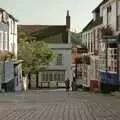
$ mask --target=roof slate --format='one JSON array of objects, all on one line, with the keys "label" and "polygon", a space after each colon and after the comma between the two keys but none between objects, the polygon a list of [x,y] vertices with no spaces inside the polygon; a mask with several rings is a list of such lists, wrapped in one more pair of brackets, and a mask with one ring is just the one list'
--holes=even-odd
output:
[{"label": "roof slate", "polygon": [[99,11],[100,6],[104,4],[110,0],[104,0],[91,12]]},{"label": "roof slate", "polygon": [[[101,24],[102,24],[103,20],[103,17],[100,17],[98,18],[94,21],[93,19],[88,23],[82,31],[83,32],[84,32],[91,29],[92,28]],[[108,2],[110,0],[104,0],[91,12],[95,12],[99,13],[100,12],[100,8],[101,6],[102,5]]]},{"label": "roof slate", "polygon": [[64,25],[18,25],[18,30],[23,30],[27,35],[31,35],[34,36],[38,35],[42,37],[46,36],[44,37],[46,37],[50,35],[50,36],[56,34],[60,33],[64,31],[66,31],[66,26]]},{"label": "roof slate", "polygon": [[93,18],[82,31],[83,32],[84,32],[93,28],[94,27],[95,27],[103,23],[103,18],[101,17],[97,18],[94,22]]},{"label": "roof slate", "polygon": [[25,32],[27,36],[28,34],[29,37],[33,37],[34,39],[34,37],[40,39],[44,39],[44,38],[60,34],[61,33],[62,34],[62,38],[64,42],[67,42],[68,38],[67,40],[67,34],[65,33],[67,33],[66,29],[66,25],[18,25],[18,32],[21,31]]}]

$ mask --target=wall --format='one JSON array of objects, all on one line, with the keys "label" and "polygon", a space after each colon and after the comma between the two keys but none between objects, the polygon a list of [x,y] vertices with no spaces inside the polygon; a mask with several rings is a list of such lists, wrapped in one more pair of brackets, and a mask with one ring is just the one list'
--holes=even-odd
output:
[{"label": "wall", "polygon": [[[13,54],[14,52],[17,57],[17,23],[14,21],[12,20],[14,19],[9,18],[9,51],[13,52]],[[15,24],[13,23],[15,22]]]},{"label": "wall", "polygon": [[82,33],[82,44],[86,46],[89,50],[90,52],[91,50],[91,41],[92,37],[91,32],[93,31],[89,30]]},{"label": "wall", "polygon": [[62,54],[63,56],[63,64],[59,66],[57,65],[56,64],[56,57],[53,61],[53,62],[50,63],[49,69],[65,69],[66,71],[65,79],[67,79],[67,76],[71,81],[72,79],[72,71],[71,67],[72,61],[72,55],[71,51],[72,53],[71,46],[70,44],[61,44],[63,45],[57,44],[53,44],[55,45],[49,45],[50,49],[51,47],[53,51],[54,50],[56,54]]},{"label": "wall", "polygon": [[[47,66],[46,66],[45,70],[53,70],[51,71],[61,70],[65,71],[65,81],[68,77],[69,78],[71,82],[73,80],[72,73],[72,66],[71,68],[72,62],[72,55],[71,51],[72,53],[71,46],[70,44],[49,44],[48,47],[52,49],[56,54],[56,58],[57,57],[57,54],[62,54],[63,58],[63,62],[62,63],[64,64],[60,65],[56,65],[56,59],[55,57],[54,60]],[[39,82],[41,82],[41,74],[39,74]],[[53,81],[52,80],[53,83],[50,82],[50,84],[57,84]],[[64,81],[63,82],[64,84]]]},{"label": "wall", "polygon": [[116,0],[111,0],[102,6],[101,7],[101,13],[102,11],[101,15],[103,15],[103,25],[106,26],[107,26],[107,6],[108,8],[111,4],[111,26],[116,33],[116,31],[117,27],[116,29],[117,24],[116,20],[117,21],[116,13],[117,13],[116,9],[117,11],[116,4]]},{"label": "wall", "polygon": [[[1,37],[1,44],[0,42],[1,46],[0,44],[0,50],[9,50],[8,44],[9,40],[8,42],[8,36],[9,36],[8,33],[8,25],[6,24],[0,24],[0,31],[2,36]],[[4,43],[5,45],[4,46],[6,47],[3,47],[3,45]],[[5,31],[6,33],[7,35],[5,35]],[[6,36],[7,38],[5,38]]]}]

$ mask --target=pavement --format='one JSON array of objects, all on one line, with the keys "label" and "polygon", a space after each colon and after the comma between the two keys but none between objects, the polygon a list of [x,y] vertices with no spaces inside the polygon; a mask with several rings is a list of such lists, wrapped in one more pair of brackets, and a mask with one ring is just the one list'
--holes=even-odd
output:
[{"label": "pavement", "polygon": [[110,94],[116,97],[119,97],[120,99],[120,91],[115,91],[117,92],[113,92]]},{"label": "pavement", "polygon": [[76,92],[66,92],[63,90],[40,90],[34,91],[36,90],[32,91],[27,91],[26,93],[22,92],[18,93],[10,93],[0,94],[0,120],[120,120],[120,99],[114,96],[109,95],[107,94],[103,94],[87,92],[82,91]]}]

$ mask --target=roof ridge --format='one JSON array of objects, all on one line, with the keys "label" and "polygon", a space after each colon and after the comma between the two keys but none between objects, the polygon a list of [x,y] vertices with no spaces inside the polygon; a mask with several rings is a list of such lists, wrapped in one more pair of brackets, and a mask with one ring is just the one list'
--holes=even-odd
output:
[{"label": "roof ridge", "polygon": [[18,24],[18,26],[67,26],[65,25],[54,25],[50,24],[52,25],[47,25],[35,24]]}]

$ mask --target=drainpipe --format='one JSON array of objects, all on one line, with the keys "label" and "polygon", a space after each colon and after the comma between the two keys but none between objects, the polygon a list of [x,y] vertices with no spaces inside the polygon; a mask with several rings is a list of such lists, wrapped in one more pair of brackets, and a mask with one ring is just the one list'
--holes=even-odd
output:
[{"label": "drainpipe", "polygon": [[75,77],[77,80],[77,59],[75,62]]},{"label": "drainpipe", "polygon": [[[117,80],[119,81],[119,58],[120,58],[119,53],[119,48],[120,50],[119,45],[117,42]],[[120,82],[119,82],[119,86],[120,86]]]},{"label": "drainpipe", "polygon": [[7,93],[7,85],[5,83],[5,60],[3,60],[3,77],[4,85],[4,89]]},{"label": "drainpipe", "polygon": [[40,87],[38,85],[39,79],[38,75],[40,74],[37,72],[36,73],[36,88]]},{"label": "drainpipe", "polygon": [[106,54],[105,52],[106,56],[105,54],[106,59],[105,57],[106,61],[106,74],[108,70],[107,71],[108,67],[108,43],[106,38]]}]

